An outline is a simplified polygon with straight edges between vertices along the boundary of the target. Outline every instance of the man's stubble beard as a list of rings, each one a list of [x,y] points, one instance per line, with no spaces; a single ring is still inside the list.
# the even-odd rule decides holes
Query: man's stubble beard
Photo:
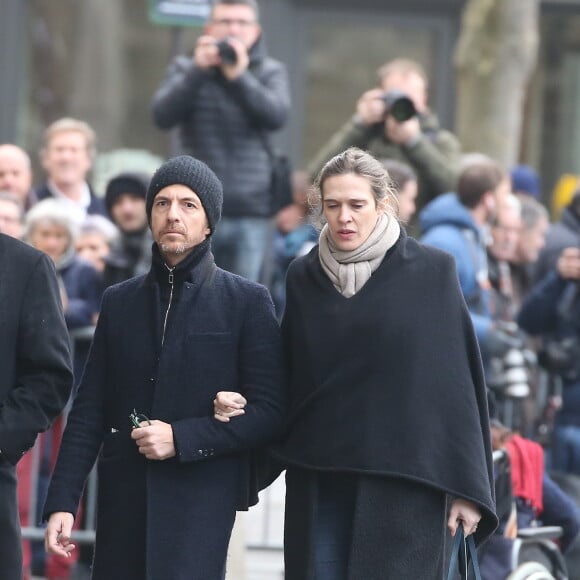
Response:
[[[185,243],[184,244],[180,244],[176,246],[174,245],[161,244],[160,247],[162,253],[167,254],[179,255],[183,254],[188,250],[192,248],[192,244]]]

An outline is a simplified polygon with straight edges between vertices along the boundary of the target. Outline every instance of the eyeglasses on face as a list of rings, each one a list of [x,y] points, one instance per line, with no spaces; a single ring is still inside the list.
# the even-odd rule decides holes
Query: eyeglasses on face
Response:
[[[241,28],[247,28],[256,24],[256,20],[230,19],[225,18],[223,19],[212,20],[213,24],[222,27],[230,27],[237,26]]]

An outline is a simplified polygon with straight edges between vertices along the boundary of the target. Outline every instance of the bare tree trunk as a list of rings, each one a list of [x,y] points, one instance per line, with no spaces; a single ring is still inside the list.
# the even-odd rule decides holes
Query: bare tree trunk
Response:
[[[71,75],[74,80],[70,96],[70,110],[76,116],[90,123],[97,133],[100,150],[107,150],[119,147],[122,142],[123,115],[126,109],[126,83],[127,73],[125,63],[123,2],[116,0],[84,0],[80,9],[78,27],[79,35]]]
[[[38,123],[43,127],[67,113],[69,103],[68,99],[70,87],[70,58],[77,30],[76,23],[77,9],[74,0],[68,0],[56,2],[49,0],[32,0],[30,4],[30,15],[29,30],[31,41],[31,65],[30,90],[34,108],[39,114]]]
[[[97,132],[100,146],[107,149],[119,146],[124,119],[127,71],[125,66],[123,1],[115,0],[85,0],[81,3],[74,0],[31,0],[30,32],[32,41],[31,92],[34,110],[40,114],[32,131],[37,135],[50,123],[63,116],[73,116],[89,122]]]
[[[539,37],[539,0],[468,0],[463,13],[461,34],[456,47],[455,64],[457,70],[458,92],[456,129],[465,151],[478,151],[488,154],[508,167],[518,162],[519,148],[526,89],[537,60]]]

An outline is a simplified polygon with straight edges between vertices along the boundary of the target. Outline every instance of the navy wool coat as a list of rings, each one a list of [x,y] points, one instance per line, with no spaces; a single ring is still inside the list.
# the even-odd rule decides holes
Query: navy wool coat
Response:
[[[83,379],[71,410],[44,511],[45,517],[56,511],[76,512],[83,484],[97,457],[99,482],[96,543],[93,580],[217,580],[221,578],[235,510],[245,509],[256,500],[252,487],[251,450],[271,440],[282,422],[284,407],[280,335],[271,300],[265,288],[217,268],[209,251],[186,276],[161,345],[163,317],[160,306],[160,282],[154,272],[111,287],[104,294],[101,313]],[[163,461],[149,461],[138,453],[136,443],[130,439],[130,414],[133,409],[172,425],[177,456]],[[213,400],[218,390],[241,391],[249,402],[245,414],[226,425],[213,419]]]

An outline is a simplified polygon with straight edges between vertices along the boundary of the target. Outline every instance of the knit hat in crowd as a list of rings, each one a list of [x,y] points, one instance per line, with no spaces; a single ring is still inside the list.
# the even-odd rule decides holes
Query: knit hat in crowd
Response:
[[[512,182],[512,191],[516,193],[525,193],[537,199],[539,199],[541,195],[541,187],[538,173],[531,167],[526,165],[518,165],[511,169],[510,174]]]
[[[197,194],[203,206],[212,232],[221,218],[223,199],[223,191],[221,183],[213,171],[204,163],[190,156],[185,155],[172,158],[159,167],[153,176],[147,192],[146,203],[147,216],[150,222],[154,199],[160,190],[170,185],[181,184],[187,186]]]
[[[120,196],[126,194],[137,196],[145,200],[149,183],[149,176],[141,173],[135,173],[125,172],[117,175],[108,182],[105,192],[105,203],[110,216],[112,207]]]

